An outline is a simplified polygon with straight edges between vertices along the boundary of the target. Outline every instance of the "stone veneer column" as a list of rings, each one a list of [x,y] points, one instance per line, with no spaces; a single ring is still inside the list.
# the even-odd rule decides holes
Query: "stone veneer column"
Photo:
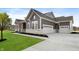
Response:
[[[30,23],[31,23],[29,19],[29,29],[31,28],[31,24]]]
[[[40,19],[40,30],[41,28],[41,17]]]
[[[70,32],[74,31],[73,30],[72,22],[71,20],[69,25],[70,29]]]

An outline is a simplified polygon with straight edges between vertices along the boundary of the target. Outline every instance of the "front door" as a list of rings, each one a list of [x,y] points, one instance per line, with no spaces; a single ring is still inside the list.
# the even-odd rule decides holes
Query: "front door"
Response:
[[[26,30],[26,23],[24,21],[23,26],[23,32],[27,31]]]

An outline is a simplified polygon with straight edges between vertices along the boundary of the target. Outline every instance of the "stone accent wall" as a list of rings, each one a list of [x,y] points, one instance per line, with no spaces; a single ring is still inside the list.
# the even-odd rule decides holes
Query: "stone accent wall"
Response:
[[[33,28],[33,23],[31,22],[36,21],[38,21],[38,30],[40,27],[40,19],[37,15],[33,13],[31,17],[27,20],[30,20],[26,22],[28,23],[29,22],[30,24],[30,26],[27,24],[26,28],[27,26],[27,29],[33,29],[34,27]],[[29,26],[30,28],[28,28]]]

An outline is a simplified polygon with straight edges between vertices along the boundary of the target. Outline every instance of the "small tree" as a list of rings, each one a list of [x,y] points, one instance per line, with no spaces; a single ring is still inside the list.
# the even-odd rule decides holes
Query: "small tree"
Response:
[[[7,14],[5,13],[0,13],[0,25],[1,37],[0,41],[1,41],[5,40],[3,38],[3,30],[7,28],[9,25],[11,20]]]

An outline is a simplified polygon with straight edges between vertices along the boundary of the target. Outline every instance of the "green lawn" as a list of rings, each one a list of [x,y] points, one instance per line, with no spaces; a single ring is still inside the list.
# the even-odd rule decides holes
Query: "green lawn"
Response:
[[[16,34],[14,34],[8,31],[4,31],[4,38],[8,39],[2,42],[0,42],[0,51],[19,51],[29,47],[39,42],[43,41],[43,40],[38,38],[28,37]]]

